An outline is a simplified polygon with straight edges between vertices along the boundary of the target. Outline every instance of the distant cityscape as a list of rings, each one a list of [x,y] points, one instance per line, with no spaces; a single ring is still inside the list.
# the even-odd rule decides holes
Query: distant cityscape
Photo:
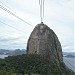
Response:
[[[26,49],[20,49],[10,50],[4,49],[0,49],[0,55],[4,55],[13,56],[19,55],[26,54]],[[75,58],[75,52],[63,52],[63,57]]]
[[[4,55],[13,56],[19,55],[26,54],[26,50],[24,49],[20,49],[10,50],[4,49],[0,49],[0,55]]]

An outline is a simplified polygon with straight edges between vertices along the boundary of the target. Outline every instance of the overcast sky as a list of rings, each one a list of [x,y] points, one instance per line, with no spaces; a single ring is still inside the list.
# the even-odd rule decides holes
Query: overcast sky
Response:
[[[29,25],[25,23],[17,18],[13,16],[7,12],[0,8],[0,49],[16,49],[18,48],[22,49],[26,49],[26,44],[31,32],[32,32],[32,31],[37,24],[40,23],[40,13],[39,4],[39,0],[0,0],[0,5],[6,8],[21,18],[27,22],[31,24],[32,25]],[[44,23],[49,27],[54,30],[54,31],[58,37],[61,43],[63,51],[66,52],[66,51],[71,52],[69,51],[74,51],[74,1],[72,0],[45,0],[45,10]],[[9,25],[2,24],[5,23]],[[2,22],[4,23],[1,23]]]

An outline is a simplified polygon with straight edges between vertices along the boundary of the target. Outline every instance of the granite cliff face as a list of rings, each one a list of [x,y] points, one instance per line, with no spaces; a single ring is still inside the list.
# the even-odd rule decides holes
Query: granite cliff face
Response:
[[[39,54],[46,58],[49,58],[50,60],[54,60],[53,59],[57,61],[59,64],[59,62],[63,62],[63,57],[61,45],[59,41],[57,36],[56,35],[53,30],[52,30],[46,25],[42,23],[37,25],[36,25],[30,36],[28,40],[27,47],[27,53],[30,54]]]

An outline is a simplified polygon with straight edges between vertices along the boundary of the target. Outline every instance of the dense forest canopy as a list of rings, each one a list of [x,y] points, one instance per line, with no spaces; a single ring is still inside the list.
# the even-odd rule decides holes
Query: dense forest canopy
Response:
[[[33,54],[22,54],[24,55],[13,56],[9,56],[4,59],[0,59],[0,75],[74,75],[74,72],[73,72],[66,67],[65,68],[65,64],[64,63],[60,63],[60,66],[62,67],[58,67],[57,63],[54,61],[47,59],[46,59],[39,55]]]

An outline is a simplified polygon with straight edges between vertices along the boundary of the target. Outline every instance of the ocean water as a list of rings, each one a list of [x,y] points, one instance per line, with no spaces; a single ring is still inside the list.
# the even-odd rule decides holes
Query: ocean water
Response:
[[[75,72],[75,58],[71,58],[63,57],[64,62],[68,68],[69,68]],[[3,58],[8,57],[8,55],[0,55],[0,58],[5,59]]]

